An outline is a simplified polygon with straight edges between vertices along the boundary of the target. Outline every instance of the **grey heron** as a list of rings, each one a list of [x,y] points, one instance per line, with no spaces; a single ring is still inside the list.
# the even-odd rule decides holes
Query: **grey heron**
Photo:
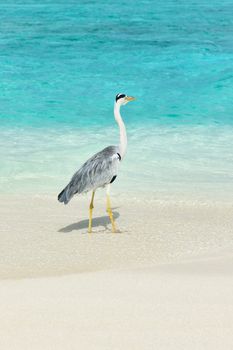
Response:
[[[83,164],[79,170],[75,173],[66,187],[61,192],[58,196],[58,200],[66,205],[75,194],[79,194],[92,191],[91,201],[89,208],[89,221],[88,232],[92,233],[92,213],[94,206],[94,198],[97,188],[107,186],[107,210],[111,223],[113,232],[116,232],[116,228],[111,208],[110,199],[110,184],[116,179],[120,162],[122,161],[125,155],[127,147],[127,135],[124,123],[120,113],[120,107],[135,99],[135,98],[121,93],[116,95],[114,106],[114,114],[116,122],[118,123],[120,135],[120,142],[118,146],[109,146],[94,155]]]

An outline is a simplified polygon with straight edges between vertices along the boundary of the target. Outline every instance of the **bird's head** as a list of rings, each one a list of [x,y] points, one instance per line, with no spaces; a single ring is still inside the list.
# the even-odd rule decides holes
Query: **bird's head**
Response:
[[[128,96],[122,93],[118,93],[120,94],[117,94],[115,100],[117,105],[122,106],[120,105],[124,105],[131,101],[135,100],[135,98],[131,96]]]

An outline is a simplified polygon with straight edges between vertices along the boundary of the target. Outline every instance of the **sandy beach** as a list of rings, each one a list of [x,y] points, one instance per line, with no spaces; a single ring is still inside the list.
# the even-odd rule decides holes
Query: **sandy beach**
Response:
[[[93,234],[87,234],[88,197],[76,198],[67,206],[60,205],[52,195],[25,196],[23,202],[21,196],[2,196],[1,204],[0,255],[0,298],[1,302],[0,343],[1,349],[110,349],[232,349],[233,343],[232,330],[233,316],[233,237],[232,203],[202,201],[129,199],[113,196],[112,200],[116,222],[121,232],[112,234],[105,210],[104,198],[101,193],[95,204]]]
[[[233,246],[232,234],[233,230],[232,207],[231,203],[185,200],[161,200],[112,196],[112,205],[117,227],[120,232],[112,235],[110,222],[106,212],[104,191],[99,191],[96,197],[95,206],[93,214],[93,234],[87,234],[88,218],[89,195],[76,197],[66,206],[58,202],[55,195],[19,196],[1,196],[0,210],[2,219],[0,223],[0,254],[1,258],[0,273],[0,278],[20,278],[59,275],[101,270],[150,267],[156,264],[166,263],[199,257],[217,252],[222,248]]]

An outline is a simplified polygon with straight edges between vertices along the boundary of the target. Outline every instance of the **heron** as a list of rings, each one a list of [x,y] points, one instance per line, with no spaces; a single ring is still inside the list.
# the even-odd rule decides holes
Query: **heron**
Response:
[[[135,98],[122,93],[116,95],[114,106],[114,113],[115,119],[119,127],[120,141],[118,146],[108,146],[88,159],[73,176],[68,184],[61,192],[58,196],[58,200],[62,203],[67,204],[75,194],[79,195],[80,194],[92,191],[91,201],[89,207],[89,219],[88,232],[92,233],[92,216],[94,205],[94,198],[96,190],[101,187],[106,187],[107,189],[106,193],[107,197],[107,212],[109,216],[112,228],[112,232],[116,232],[116,227],[111,207],[110,198],[110,186],[116,179],[118,172],[120,162],[122,161],[126,153],[127,145],[127,137],[126,128],[120,113],[121,106],[125,105],[129,102],[135,100]]]

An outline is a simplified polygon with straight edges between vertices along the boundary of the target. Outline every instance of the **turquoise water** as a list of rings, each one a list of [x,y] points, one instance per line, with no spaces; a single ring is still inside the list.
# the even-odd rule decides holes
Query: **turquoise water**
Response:
[[[1,7],[0,18],[0,92],[0,155],[1,159],[0,182],[2,192],[55,192],[61,188],[85,159],[106,145],[118,143],[118,133],[113,117],[113,98],[119,91],[136,96],[138,100],[121,110],[129,133],[129,149],[115,188],[116,192],[129,191],[152,193],[175,193],[185,191],[202,191],[228,193],[233,186],[232,150],[233,146],[233,16],[233,3],[229,1],[131,1],[57,1],[6,1]]]

